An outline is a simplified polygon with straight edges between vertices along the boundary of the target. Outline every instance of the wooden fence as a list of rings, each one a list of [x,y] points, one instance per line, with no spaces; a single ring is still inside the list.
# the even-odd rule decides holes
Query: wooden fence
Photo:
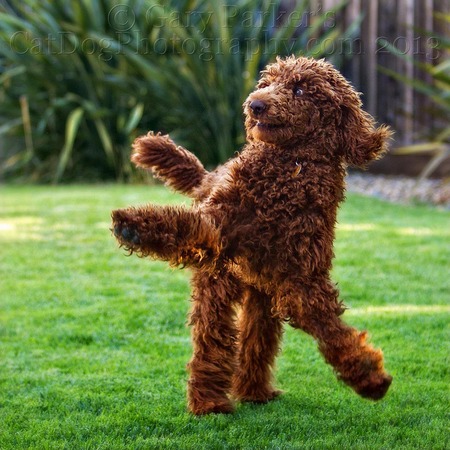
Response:
[[[436,48],[436,39],[428,35],[424,30],[446,36],[450,34],[441,21],[436,20],[433,12],[438,11],[449,13],[449,0],[348,0],[344,9],[334,17],[329,18],[335,25],[345,29],[361,17],[360,25],[353,37],[336,44],[341,46],[335,50],[344,53],[342,60],[344,75],[353,82],[356,88],[362,92],[365,108],[381,122],[390,124],[396,130],[395,139],[396,145],[407,144],[425,139],[433,132],[438,120],[431,112],[432,106],[428,98],[416,92],[411,86],[395,80],[381,72],[378,68],[385,67],[410,78],[417,77],[427,82],[431,81],[412,63],[395,56],[388,51],[382,39],[394,45],[402,52],[411,56],[417,61],[435,63],[450,55],[442,55]],[[327,11],[341,3],[341,0],[310,0],[311,15]]]

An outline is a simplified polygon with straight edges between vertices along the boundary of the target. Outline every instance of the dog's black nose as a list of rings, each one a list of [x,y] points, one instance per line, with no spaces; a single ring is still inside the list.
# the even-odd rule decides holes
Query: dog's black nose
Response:
[[[260,100],[254,100],[250,102],[249,106],[251,109],[254,115],[257,116],[263,113],[267,108],[267,104],[264,102]]]

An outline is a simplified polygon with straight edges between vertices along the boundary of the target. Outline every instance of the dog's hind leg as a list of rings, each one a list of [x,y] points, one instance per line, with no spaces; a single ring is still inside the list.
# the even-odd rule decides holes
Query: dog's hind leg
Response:
[[[272,303],[270,297],[250,287],[244,299],[239,319],[238,362],[238,367],[233,379],[233,394],[238,400],[260,403],[268,402],[278,396],[282,392],[272,387],[272,370],[279,347],[283,329],[281,321],[271,314]]]
[[[242,294],[242,289],[239,282],[227,272],[221,273],[211,273],[207,271],[199,270],[194,273],[192,282],[193,286],[192,305],[190,320],[194,350],[194,354],[188,366],[190,377],[188,384],[188,392],[189,408],[192,413],[199,415],[211,413],[231,413],[235,407],[229,397],[232,379],[236,364],[236,342],[237,334],[233,302],[240,301]]]
[[[133,150],[131,158],[132,162],[138,167],[151,170],[156,177],[162,180],[169,186],[174,189],[187,195],[191,195],[193,190],[202,184],[203,179],[208,173],[196,156],[184,148],[175,144],[168,135],[154,134],[151,132],[146,135],[140,137],[135,140],[133,144]]]
[[[315,338],[318,342],[318,346],[327,363],[333,366],[339,379],[351,387],[361,396],[375,400],[381,399],[386,393],[393,379],[384,369],[382,352],[366,342],[367,333],[359,331],[343,322],[339,317],[344,311],[338,299],[338,292],[326,278],[316,284],[299,287],[298,291],[301,301],[298,309],[291,308],[291,325],[300,328]]]
[[[199,211],[173,206],[161,206],[149,205],[144,207],[123,209],[113,211],[112,215],[114,235],[122,246],[131,253],[135,253],[139,256],[148,256],[168,261],[173,265],[186,265],[201,266],[211,264],[219,255],[221,246],[219,232],[212,222]]]

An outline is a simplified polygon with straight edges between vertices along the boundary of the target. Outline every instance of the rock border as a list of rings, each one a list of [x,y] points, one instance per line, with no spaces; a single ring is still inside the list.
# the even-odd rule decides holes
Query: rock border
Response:
[[[450,209],[450,184],[449,180],[437,179],[430,179],[420,180],[413,178],[402,176],[372,175],[374,174],[350,172],[347,177],[346,181],[347,185],[347,192],[356,193],[381,198],[395,203],[406,204],[423,203],[441,207],[446,209]]]

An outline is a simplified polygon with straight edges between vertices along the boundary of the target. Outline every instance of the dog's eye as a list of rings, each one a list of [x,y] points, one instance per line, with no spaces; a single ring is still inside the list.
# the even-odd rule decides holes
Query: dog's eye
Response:
[[[303,95],[303,90],[298,86],[294,86],[293,91],[294,96],[297,97],[301,97],[299,96]]]

